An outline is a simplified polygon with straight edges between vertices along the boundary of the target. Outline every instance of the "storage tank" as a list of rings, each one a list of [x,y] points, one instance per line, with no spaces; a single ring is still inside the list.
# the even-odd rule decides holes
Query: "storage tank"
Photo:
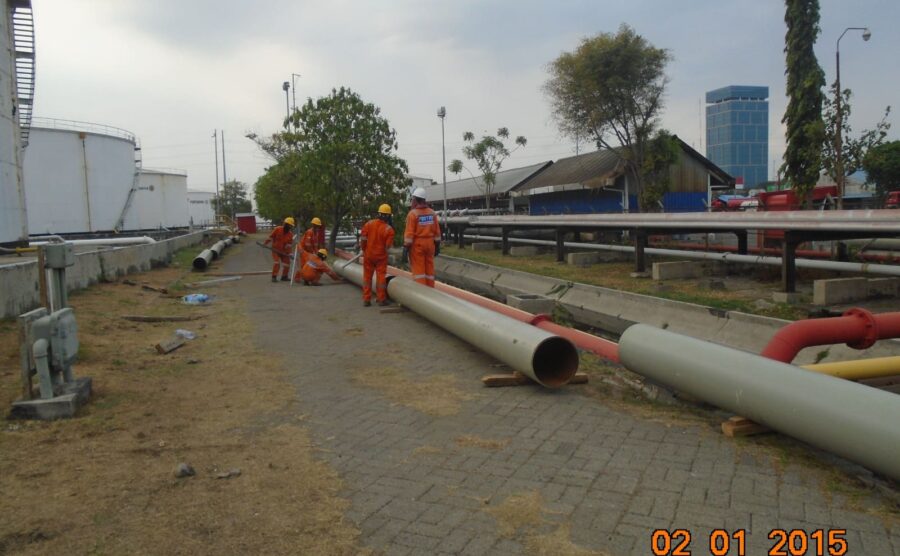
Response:
[[[128,131],[109,126],[68,120],[35,118],[30,132],[29,147],[25,150],[23,167],[28,216],[28,230],[31,235],[46,234],[69,234],[114,231],[120,222],[129,202],[129,194],[134,186],[137,175],[135,136]]]
[[[215,197],[215,192],[188,189],[187,193],[189,209],[189,220],[192,226],[208,227],[215,224],[215,214],[213,204]]]
[[[189,209],[187,193],[187,174],[184,170],[142,168],[139,172],[138,182],[129,212],[125,219],[124,230],[142,230],[164,228],[181,228],[189,226]]]
[[[28,129],[34,91],[34,37],[30,0],[3,0],[3,14],[0,18],[0,245],[10,246],[26,244],[28,236],[25,190],[23,181],[21,161],[22,149],[27,142]]]

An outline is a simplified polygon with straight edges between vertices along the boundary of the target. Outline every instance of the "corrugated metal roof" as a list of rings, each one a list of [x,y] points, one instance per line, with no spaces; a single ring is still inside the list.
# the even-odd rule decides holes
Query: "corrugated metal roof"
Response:
[[[551,170],[553,166],[552,161],[546,161],[534,165],[502,171],[497,174],[496,181],[492,191],[492,196],[506,194],[536,174],[542,175],[542,170],[549,166]],[[447,183],[447,200],[456,200],[483,197],[484,193],[480,175],[476,179],[468,178]],[[432,203],[443,200],[443,183],[425,187],[428,201]]]
[[[612,184],[612,180],[622,173],[622,162],[613,150],[602,150],[566,158],[560,159],[522,187],[516,189],[519,191],[524,191],[545,187],[553,187],[557,188],[577,186],[588,187],[601,187]],[[610,179],[608,184],[606,178]]]

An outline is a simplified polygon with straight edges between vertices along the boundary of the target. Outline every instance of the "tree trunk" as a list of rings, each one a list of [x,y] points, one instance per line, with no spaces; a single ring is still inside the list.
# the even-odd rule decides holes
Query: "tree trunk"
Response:
[[[330,237],[328,240],[328,251],[332,256],[335,253],[336,241],[340,224],[340,218],[339,213],[336,212],[333,220]]]

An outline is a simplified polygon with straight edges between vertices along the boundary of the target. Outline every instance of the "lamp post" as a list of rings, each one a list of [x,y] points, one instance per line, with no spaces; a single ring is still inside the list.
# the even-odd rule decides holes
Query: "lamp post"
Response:
[[[295,112],[296,109],[296,91],[295,78],[303,77],[299,74],[293,73],[291,75],[292,97],[292,103],[293,101],[292,107]]]
[[[842,153],[842,108],[841,106],[842,94],[840,82],[840,55],[839,48],[841,40],[846,33],[851,30],[858,30],[862,31],[862,37],[864,41],[868,41],[871,37],[871,31],[866,27],[848,27],[841,34],[836,42],[836,89],[835,93],[836,97],[836,107],[835,168],[838,190],[838,210],[843,209],[843,204],[845,181]]]
[[[437,116],[441,119],[442,137],[442,160],[443,182],[443,204],[444,216],[446,219],[448,208],[446,182],[446,159],[445,144],[444,121],[446,114],[446,110],[444,106],[441,106],[437,112]]]
[[[282,87],[285,93],[286,105],[286,118],[290,118],[290,101],[289,97],[288,92],[291,86],[290,82],[284,81]]]

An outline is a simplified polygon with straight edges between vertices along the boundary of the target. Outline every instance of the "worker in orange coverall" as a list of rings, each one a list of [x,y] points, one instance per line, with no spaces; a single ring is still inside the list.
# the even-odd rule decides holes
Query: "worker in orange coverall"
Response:
[[[413,191],[411,209],[407,216],[404,237],[404,259],[408,258],[413,279],[418,282],[430,287],[434,287],[435,280],[434,271],[434,257],[440,254],[441,231],[437,215],[426,203],[426,194],[424,188],[420,187]]]
[[[365,223],[360,233],[360,245],[363,256],[363,298],[364,306],[370,306],[372,294],[371,286],[373,273],[376,277],[376,298],[379,305],[387,305],[386,286],[387,288],[386,275],[388,256],[388,250],[393,244],[395,232],[390,223],[392,212],[390,205],[382,204],[378,210],[378,218],[372,219]]]
[[[301,251],[301,268],[297,273],[302,280],[304,285],[319,286],[322,274],[326,274],[335,281],[341,281],[341,279],[329,266],[325,261],[328,255],[326,249],[319,249],[317,253],[311,254],[305,251]]]
[[[304,234],[298,245],[298,250],[306,251],[311,254],[315,254],[319,249],[324,247],[324,235],[321,221],[317,216],[311,219],[311,226]]]
[[[290,263],[290,259],[289,255],[293,241],[294,236],[292,231],[295,226],[295,221],[293,217],[287,217],[284,221],[283,225],[275,228],[270,234],[263,245],[272,245],[272,257],[274,262],[272,272],[271,281],[275,283],[281,267],[281,281],[289,281]]]

